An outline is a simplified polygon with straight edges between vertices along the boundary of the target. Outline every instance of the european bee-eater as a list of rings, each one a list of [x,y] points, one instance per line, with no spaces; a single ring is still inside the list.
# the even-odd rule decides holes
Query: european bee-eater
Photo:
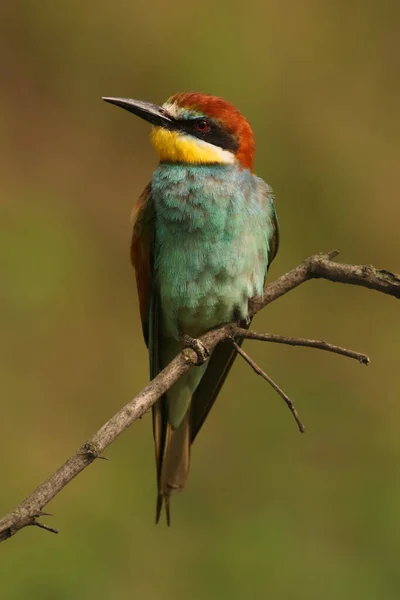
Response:
[[[123,108],[152,124],[151,139],[160,159],[151,181],[138,200],[134,213],[131,259],[135,269],[144,337],[149,351],[151,379],[155,376],[188,344],[205,354],[196,338],[212,328],[226,322],[241,321],[248,325],[248,301],[255,295],[262,296],[267,270],[278,249],[279,233],[271,188],[260,178],[253,174],[254,136],[249,123],[231,103],[221,98],[199,93],[179,93],[160,106],[131,99],[104,97],[105,101]],[[216,347],[208,361],[184,374],[153,407],[153,417],[158,489],[156,519],[158,523],[164,500],[168,525],[170,495],[183,489],[188,475],[191,446],[217,397],[236,355],[231,345],[225,343]]]

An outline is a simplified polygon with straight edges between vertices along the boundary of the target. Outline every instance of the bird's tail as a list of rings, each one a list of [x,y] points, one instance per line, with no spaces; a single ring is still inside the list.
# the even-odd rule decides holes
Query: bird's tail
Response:
[[[158,484],[158,492],[156,514],[156,524],[159,521],[163,504],[165,501],[167,524],[170,525],[170,496],[183,490],[189,473],[190,457],[190,409],[188,409],[180,425],[175,429],[168,423],[166,427],[166,433],[164,449]]]

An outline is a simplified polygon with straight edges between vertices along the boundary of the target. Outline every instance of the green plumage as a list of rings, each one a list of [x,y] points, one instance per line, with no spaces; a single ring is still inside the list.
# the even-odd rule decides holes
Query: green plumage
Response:
[[[235,165],[190,166],[173,164],[161,164],[153,174],[152,189],[155,217],[155,280],[160,296],[164,334],[179,339],[179,324],[184,332],[195,336],[218,324],[237,318],[246,318],[248,299],[256,294],[261,295],[267,271],[270,241],[274,233],[275,214],[271,190],[261,179]]]
[[[155,223],[154,228],[153,285],[158,307],[157,320],[158,336],[150,336],[151,346],[157,339],[157,348],[150,348],[153,361],[152,376],[169,363],[182,348],[180,337],[181,332],[197,337],[214,326],[234,320],[246,319],[248,315],[248,300],[255,295],[261,295],[270,259],[271,240],[276,244],[277,225],[271,190],[264,181],[236,165],[197,165],[161,164],[153,174],[151,200]],[[235,355],[225,349],[216,351],[209,362],[184,374],[166,394],[155,414],[164,424],[161,428],[166,436],[161,446],[167,449],[159,458],[159,487],[163,496],[169,500],[169,495],[183,488],[188,473],[190,444],[213,403]],[[208,367],[210,371],[210,382],[202,389],[199,385]]]

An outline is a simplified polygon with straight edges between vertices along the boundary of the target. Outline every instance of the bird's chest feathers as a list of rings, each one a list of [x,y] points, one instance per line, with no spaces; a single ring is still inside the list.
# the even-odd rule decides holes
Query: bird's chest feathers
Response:
[[[265,273],[268,248],[265,243],[265,233],[256,231],[257,206],[251,205],[251,182],[233,167],[205,166],[190,167],[175,165],[160,165],[153,176],[152,190],[156,219],[155,273],[165,320],[171,333],[176,334],[177,322],[189,333],[197,334],[202,330],[231,319],[234,311],[247,311],[247,298],[262,290]]]

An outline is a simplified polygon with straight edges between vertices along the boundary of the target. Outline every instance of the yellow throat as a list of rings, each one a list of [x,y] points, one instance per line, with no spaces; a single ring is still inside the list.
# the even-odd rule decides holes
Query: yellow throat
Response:
[[[235,156],[230,152],[199,139],[174,131],[170,131],[161,127],[152,127],[151,140],[158,154],[161,161],[192,163],[222,163],[229,164],[235,162]]]

